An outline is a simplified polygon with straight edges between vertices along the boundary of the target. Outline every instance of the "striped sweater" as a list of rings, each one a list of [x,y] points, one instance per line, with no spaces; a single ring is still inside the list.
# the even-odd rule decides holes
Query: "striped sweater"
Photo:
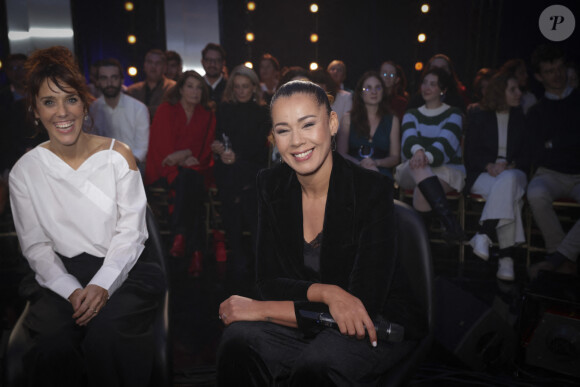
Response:
[[[462,113],[458,108],[445,105],[443,107],[435,110],[441,110],[443,111],[435,115],[425,115],[428,111],[423,106],[417,109],[411,109],[407,111],[403,118],[401,139],[402,149],[402,160],[405,161],[412,158],[414,152],[418,149],[424,149],[430,161],[430,166],[437,167],[447,163],[456,164],[462,164],[461,147],[462,125]]]

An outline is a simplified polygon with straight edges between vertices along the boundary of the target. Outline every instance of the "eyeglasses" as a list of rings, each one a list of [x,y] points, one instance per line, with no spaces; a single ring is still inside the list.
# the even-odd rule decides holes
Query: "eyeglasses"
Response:
[[[396,73],[382,73],[382,76],[385,77],[392,78],[396,77]]]
[[[378,85],[380,86],[370,87],[363,87],[362,90],[364,92],[371,92],[373,91],[378,92],[382,91],[382,86]]]

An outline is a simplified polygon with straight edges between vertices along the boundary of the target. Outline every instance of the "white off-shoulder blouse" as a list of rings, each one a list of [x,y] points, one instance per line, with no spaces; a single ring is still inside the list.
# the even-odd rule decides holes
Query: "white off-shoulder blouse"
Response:
[[[11,205],[16,229],[22,251],[36,275],[38,283],[67,299],[74,290],[82,287],[78,280],[67,272],[56,252],[66,257],[73,257],[82,253],[104,258],[103,265],[89,282],[108,290],[110,296],[119,288],[143,251],[145,242],[148,236],[145,217],[146,209],[146,198],[140,173],[130,169],[127,160],[113,148],[114,139],[109,149],[100,151],[90,156],[76,171],[50,150],[40,145],[24,155],[12,169],[9,180]]]

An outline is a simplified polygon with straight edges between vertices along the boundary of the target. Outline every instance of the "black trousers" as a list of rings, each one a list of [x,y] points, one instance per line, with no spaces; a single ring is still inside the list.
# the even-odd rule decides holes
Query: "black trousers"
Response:
[[[342,335],[338,330],[326,329],[313,338],[306,339],[300,330],[265,322],[236,322],[225,329],[218,352],[218,386],[375,386],[382,374],[411,350],[417,343],[409,341],[398,343],[379,342],[377,347],[373,348],[367,338],[360,340]]]
[[[35,290],[29,278],[27,287],[30,298],[30,309],[23,323],[29,330],[34,343],[23,359],[28,386],[85,386],[98,387],[132,386],[139,387],[148,386],[152,367],[155,348],[152,328],[164,284],[160,269],[147,262],[138,262],[121,287],[115,291],[101,311],[84,327],[77,326],[72,318],[74,312],[70,303],[55,293],[38,285]],[[101,266],[103,259],[85,253],[73,258],[61,258],[69,274],[76,276],[84,287]]]
[[[203,176],[194,170],[186,168],[180,168],[178,175],[171,185],[171,188],[175,190],[174,205],[174,209],[171,220],[173,230],[174,234],[184,234],[187,242],[186,251],[188,254],[197,250],[203,250],[205,241],[203,223],[203,206],[206,196]]]

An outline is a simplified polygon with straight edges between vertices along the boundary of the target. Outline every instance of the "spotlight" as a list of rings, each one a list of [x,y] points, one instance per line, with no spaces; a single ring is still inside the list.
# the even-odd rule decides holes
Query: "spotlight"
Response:
[[[3,67],[3,63],[0,59],[0,69],[4,68]]]
[[[315,62],[311,62],[309,68],[311,68],[309,69],[313,71],[318,69],[318,64]]]
[[[244,66],[248,68],[253,69],[253,63],[249,61],[248,61],[244,63]]]
[[[424,13],[428,13],[430,9],[430,8],[429,4],[426,3],[421,6],[421,12]]]
[[[250,11],[254,11],[256,8],[256,3],[253,1],[249,1],[247,4],[247,9]]]
[[[137,40],[136,36],[134,35],[128,35],[127,40],[129,44],[135,44]]]
[[[248,32],[246,35],[246,39],[249,43],[250,42],[254,41],[255,37],[255,36],[252,32]]]
[[[310,5],[310,12],[315,13],[317,13],[319,9],[318,5],[315,3],[314,3]]]
[[[423,68],[423,63],[421,62],[416,62],[415,65],[415,70],[417,71],[421,71]]]
[[[132,66],[127,69],[128,74],[132,77],[134,77],[136,76],[138,72],[136,67]]]
[[[319,36],[316,34],[314,33],[310,35],[310,40],[312,43],[316,43],[319,39]]]
[[[426,40],[426,35],[424,33],[420,33],[417,38],[417,40],[421,43],[425,42]]]
[[[134,10],[134,4],[131,2],[126,2],[124,6],[126,11],[130,12]]]

